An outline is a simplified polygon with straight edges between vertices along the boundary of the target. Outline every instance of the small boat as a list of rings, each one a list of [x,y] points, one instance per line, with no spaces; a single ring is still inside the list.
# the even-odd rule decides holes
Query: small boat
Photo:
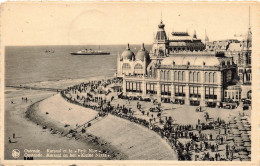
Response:
[[[99,50],[86,49],[84,50],[83,50],[76,52],[71,53],[71,55],[110,55],[110,52],[106,52]]]
[[[55,53],[55,50],[51,51],[52,50],[47,50],[46,48],[45,53]]]

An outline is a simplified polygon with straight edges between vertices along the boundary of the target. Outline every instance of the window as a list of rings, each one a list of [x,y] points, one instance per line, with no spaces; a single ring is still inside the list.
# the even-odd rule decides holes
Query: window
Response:
[[[175,96],[181,96],[185,97],[185,93],[183,91],[184,86],[176,85],[175,87],[174,85],[175,92]]]
[[[210,88],[206,87],[206,91],[205,94],[209,95],[209,89]]]
[[[198,72],[197,75],[197,81],[200,82],[200,72]]]
[[[182,74],[179,70],[178,75],[178,80],[181,81],[182,81]]]
[[[135,65],[134,69],[143,69],[142,65],[138,63],[138,64]]]
[[[185,73],[186,72],[182,71],[182,81],[185,81]]]
[[[154,83],[147,83],[146,86],[147,87],[146,92],[148,94],[156,94],[157,93],[155,89],[155,85],[157,84]]]
[[[167,73],[167,80],[171,80],[171,75],[169,70]]]
[[[196,72],[193,72],[193,78],[194,82],[197,82],[197,76]]]
[[[176,70],[174,73],[174,80],[177,81],[178,79],[178,72]]]
[[[170,85],[163,85],[165,84],[161,85],[161,95],[164,95],[171,96],[170,87]]]
[[[192,97],[199,98],[201,97],[198,90],[200,88],[196,86],[190,86],[189,89],[190,96],[188,97],[194,98]]]
[[[133,83],[133,92],[136,92],[137,88],[137,84],[135,83]]]
[[[129,86],[129,82],[126,82],[126,91],[127,93],[130,87]]]
[[[126,70],[131,69],[130,64],[126,63],[123,63],[122,68],[124,70]]]
[[[209,73],[205,72],[205,80],[203,81],[208,82],[208,74]]]
[[[192,72],[189,72],[189,81],[192,82],[193,81],[193,77]]]
[[[217,76],[215,71],[213,74],[213,83],[216,83],[217,81]]]
[[[205,99],[217,99],[217,95],[215,95],[215,88],[211,87],[205,87]]]
[[[134,73],[137,74],[142,74],[143,73],[143,69],[142,65],[138,63],[138,64],[135,65],[134,69]]]

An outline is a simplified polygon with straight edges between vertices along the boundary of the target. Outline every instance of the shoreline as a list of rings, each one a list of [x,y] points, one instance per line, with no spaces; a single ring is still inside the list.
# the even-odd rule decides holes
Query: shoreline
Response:
[[[101,117],[101,125],[97,125],[93,124],[89,129],[87,127],[87,133],[84,133],[88,136],[84,136],[84,134],[77,133],[73,136],[69,134],[70,130],[74,130],[76,128],[70,127],[77,124],[81,124],[88,120],[82,121],[78,121],[77,117],[71,117],[73,124],[68,127],[64,127],[64,122],[55,119],[51,119],[46,118],[45,112],[40,112],[41,108],[40,109],[40,104],[52,107],[53,106],[45,103],[44,102],[49,99],[59,95],[64,101],[64,102],[69,103],[76,107],[80,107],[85,108],[84,106],[80,105],[83,103],[74,103],[69,101],[67,97],[62,96],[62,92],[58,94],[53,92],[53,96],[50,96],[30,104],[26,110],[23,118],[27,119],[39,128],[40,127],[47,126],[47,129],[42,129],[47,133],[51,134],[52,136],[57,137],[65,138],[71,140],[75,140],[78,144],[83,143],[89,146],[94,149],[100,149],[100,152],[104,150],[109,153],[110,158],[105,158],[105,160],[133,160],[135,159],[130,159],[128,150],[127,151],[123,151],[112,143],[114,141],[113,139],[117,140],[117,138],[113,138],[112,140],[108,141],[106,137],[103,137],[103,132],[108,132],[101,129],[108,127],[105,125],[110,125],[111,121],[109,121],[104,124],[103,123],[107,120],[106,116],[103,121]],[[124,118],[111,114],[112,120],[114,116],[114,121],[124,123],[122,121],[128,122],[134,124],[130,127],[137,126],[146,129],[153,132],[159,136],[155,131],[147,129],[147,128],[139,124],[137,124]],[[11,89],[7,88],[5,95],[16,91],[32,91],[32,92],[36,91],[40,91],[44,92],[44,90],[27,89],[27,90],[24,89],[12,88]],[[58,102],[54,100],[50,101],[56,105],[61,106],[63,105]],[[167,140],[160,138],[160,142],[164,142],[168,145],[170,144]],[[141,151],[146,151],[144,147],[141,144]],[[119,123],[119,126],[114,126],[115,130],[121,127]],[[91,110],[97,113],[99,112],[94,109],[86,108]],[[56,107],[57,112],[59,112],[61,107]],[[136,155],[140,158],[139,154],[134,153],[130,155]],[[73,80],[72,82],[70,81],[69,83],[76,82],[79,80]],[[84,115],[80,114],[83,112],[78,112],[80,116],[79,117]],[[89,158],[83,158],[83,160],[89,160]],[[63,110],[64,114],[68,114],[67,112]],[[73,110],[72,112],[78,111],[77,109]],[[115,135],[121,136],[120,134],[116,133]],[[93,140],[97,141],[98,143],[94,142],[93,144]],[[87,79],[85,80],[91,81],[91,79]],[[141,158],[141,160],[147,160],[142,158]],[[15,96],[16,99],[20,98]],[[139,131],[140,132],[135,134],[143,133]],[[92,79],[96,80],[96,77]],[[48,85],[48,86],[52,86],[52,84]],[[65,86],[63,83],[61,86]],[[60,115],[64,115],[60,112]],[[73,159],[79,159],[78,157]],[[210,112],[212,111],[208,110],[210,114]],[[125,128],[127,130],[130,128]],[[37,133],[34,134],[39,135],[39,133],[35,134]],[[58,82],[56,85],[60,83]],[[96,136],[96,132],[98,133]],[[127,153],[120,153],[125,152]],[[55,83],[55,81],[52,82]],[[145,142],[142,143],[145,144]],[[94,130],[93,128],[94,125]],[[98,127],[95,126],[100,126]],[[155,139],[157,138],[152,138]],[[175,149],[170,149],[173,150]],[[172,160],[174,159],[169,159]]]
[[[18,86],[25,87],[31,87],[44,88],[61,89],[65,89],[70,86],[72,86],[79,83],[84,82],[99,80],[106,79],[110,79],[115,77],[113,76],[90,76],[86,78],[79,78],[75,79],[71,78],[65,79],[49,80],[43,81],[36,81],[32,82],[18,83],[7,85],[5,85],[6,88],[11,87],[20,87]]]
[[[78,141],[82,142],[88,145],[93,149],[103,152],[107,152],[109,153],[105,153],[110,157],[102,159],[105,160],[127,160],[127,156],[121,152],[120,152],[112,146],[108,144],[104,145],[103,144],[104,140],[93,135],[88,133],[84,133],[88,135],[86,136],[85,136],[79,132],[75,134],[75,137],[68,133],[75,128],[73,128],[71,126],[64,128],[62,123],[58,122],[59,121],[53,122],[49,121],[38,114],[39,104],[43,101],[47,99],[43,99],[33,104],[27,109],[26,113],[26,117],[36,124],[42,126],[40,127],[45,127],[46,125],[46,131],[50,131],[52,134],[57,135],[57,134],[63,136],[61,137],[66,137],[70,139],[74,139]],[[91,142],[96,139],[98,143],[94,142]],[[91,158],[100,160],[102,158]]]
[[[99,117],[97,121],[91,122],[91,126],[86,128],[86,133],[80,133],[82,127],[76,128],[77,133],[73,136],[69,134],[70,130],[75,130],[76,124],[82,125],[87,121],[92,120],[92,117],[87,117],[86,112],[94,112],[98,115],[98,112],[92,109],[83,107],[76,104],[73,104],[67,101],[59,94],[38,102],[30,106],[26,114],[29,119],[40,126],[46,126],[48,131],[65,138],[74,139],[77,141],[86,143],[96,149],[102,148],[101,151],[105,150],[108,152],[113,160],[146,160],[150,159],[167,160],[173,160],[177,159],[167,141],[163,139],[155,132],[148,129],[143,126],[118,117],[113,115],[109,115],[104,117]],[[67,116],[71,117],[67,119],[66,124],[69,124],[69,127],[64,127],[65,123],[63,119]],[[74,113],[79,114],[76,122],[74,115]],[[94,138],[100,143],[98,144],[92,142]],[[45,114],[46,109],[48,109],[48,115]],[[56,116],[62,112],[63,112],[62,116]],[[71,111],[67,110],[71,107]],[[140,149],[146,149],[145,151]]]

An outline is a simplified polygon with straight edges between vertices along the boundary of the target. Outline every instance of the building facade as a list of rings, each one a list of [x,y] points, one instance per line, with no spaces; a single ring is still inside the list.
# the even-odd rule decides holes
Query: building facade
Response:
[[[150,52],[146,51],[143,44],[136,55],[131,51],[128,44],[126,49],[117,60],[117,76],[123,78],[123,95],[128,96],[132,96],[144,98],[148,98],[164,102],[168,102],[192,105],[209,106],[220,106],[227,96],[225,90],[233,89],[228,87],[236,85],[237,72],[238,64],[234,63],[234,58],[230,56],[225,56],[224,51],[211,51],[207,50],[204,44],[198,39],[195,32],[191,40],[174,40],[167,38],[164,28],[165,26],[162,21],[158,26],[158,30],[153,43],[152,49]],[[177,33],[175,32],[171,34],[184,37],[190,36],[186,33]],[[238,95],[238,101],[241,97],[241,89]],[[183,45],[179,45],[181,41]]]
[[[233,39],[209,42],[209,41],[205,42],[207,51],[224,52],[225,56],[233,58],[234,63],[237,65],[237,72],[238,74],[236,79],[237,81],[237,85],[242,89],[241,92],[241,98],[247,98],[251,95],[252,91],[251,87],[252,81],[252,67],[251,63],[252,47],[252,34],[250,25],[249,24],[248,33],[239,36],[243,38],[241,40]],[[239,93],[239,90],[235,93]],[[229,91],[228,88],[227,91]]]

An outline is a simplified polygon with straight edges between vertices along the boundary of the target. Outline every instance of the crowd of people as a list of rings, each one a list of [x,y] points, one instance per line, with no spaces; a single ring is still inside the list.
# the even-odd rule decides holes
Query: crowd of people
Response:
[[[107,96],[111,92],[110,88],[106,88],[110,85],[113,84],[121,83],[121,80],[117,79],[108,79],[110,80],[96,81],[91,81],[87,83],[82,83],[69,88],[64,91],[61,91],[61,95],[69,101],[69,102],[80,105],[84,107],[90,108],[99,112],[98,116],[103,116],[110,114],[130,121],[141,125],[159,134],[162,138],[166,140],[178,156],[178,160],[210,160],[214,161],[227,160],[233,160],[236,150],[235,146],[229,139],[230,130],[228,125],[230,124],[219,118],[209,122],[210,116],[205,112],[205,119],[209,123],[202,123],[198,118],[198,122],[195,126],[190,124],[182,125],[175,123],[172,117],[166,117],[162,121],[161,110],[158,111],[157,118],[151,113],[143,111],[139,102],[136,104],[137,109],[141,111],[143,116],[149,116],[149,120],[145,118],[136,117],[133,110],[124,105],[117,104],[115,107],[110,103],[113,102],[114,96],[110,97],[109,100],[102,96]],[[220,150],[219,146],[226,146],[225,153]],[[126,100],[130,103],[129,99]],[[207,133],[208,130],[212,131]]]

